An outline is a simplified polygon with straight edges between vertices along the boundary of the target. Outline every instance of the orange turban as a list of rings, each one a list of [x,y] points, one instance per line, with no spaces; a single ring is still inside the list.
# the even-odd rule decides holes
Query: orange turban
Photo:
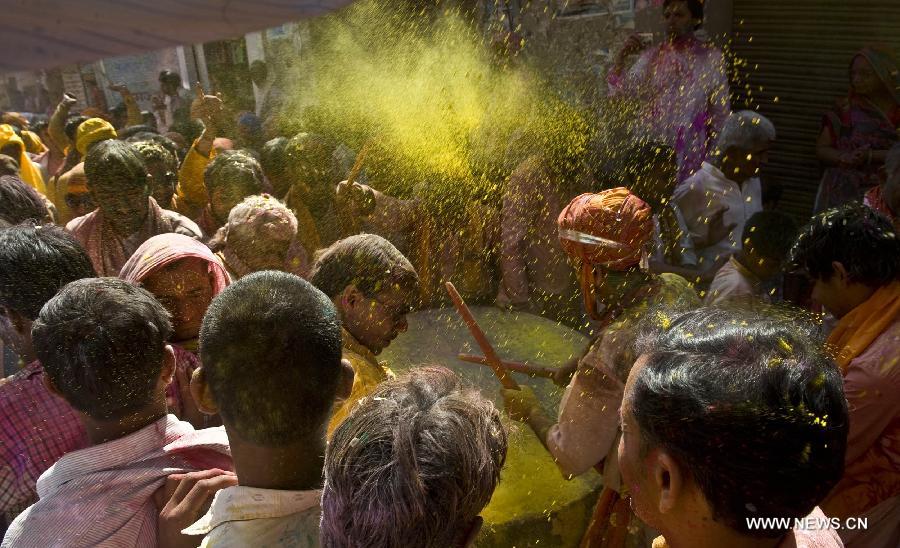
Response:
[[[559,235],[562,247],[572,258],[613,271],[622,271],[640,264],[645,244],[652,238],[653,231],[652,210],[646,203],[623,186],[595,194],[584,194],[574,199],[560,214],[558,220]]]
[[[595,194],[584,194],[574,199],[559,215],[558,224],[560,242],[567,254],[580,263],[580,283],[586,310],[592,318],[600,320],[594,298],[594,270],[596,266],[611,271],[623,271],[639,265],[642,259],[645,245],[653,235],[652,208],[626,188],[620,187]]]

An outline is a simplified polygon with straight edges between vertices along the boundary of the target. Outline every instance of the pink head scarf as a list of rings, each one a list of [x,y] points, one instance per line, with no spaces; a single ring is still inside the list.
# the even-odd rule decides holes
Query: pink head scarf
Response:
[[[209,250],[205,245],[190,237],[174,233],[167,233],[152,237],[144,242],[126,262],[119,275],[121,279],[137,284],[156,271],[182,259],[189,258],[198,258],[207,262],[209,273],[213,288],[213,296],[217,295],[227,287],[231,281],[220,259]]]

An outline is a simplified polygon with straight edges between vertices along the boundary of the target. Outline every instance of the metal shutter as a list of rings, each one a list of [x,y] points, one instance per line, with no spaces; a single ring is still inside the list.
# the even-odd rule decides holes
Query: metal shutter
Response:
[[[734,0],[734,19],[732,49],[737,59],[746,60],[746,65],[736,67],[742,81],[733,81],[734,108],[756,107],[776,124],[778,140],[763,176],[784,186],[780,209],[804,221],[810,216],[822,171],[815,156],[815,143],[821,128],[822,115],[849,89],[849,66],[852,55],[863,46],[873,44],[888,45],[895,53],[900,52],[900,0]]]

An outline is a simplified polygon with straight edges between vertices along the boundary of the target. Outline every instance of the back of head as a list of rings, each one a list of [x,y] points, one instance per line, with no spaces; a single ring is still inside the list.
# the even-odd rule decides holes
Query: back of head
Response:
[[[638,425],[644,452],[661,447],[681,465],[703,493],[717,522],[748,536],[781,537],[783,530],[749,530],[746,518],[776,516],[792,519],[806,517],[842,477],[849,422],[841,372],[824,352],[812,325],[785,311],[708,308],[691,311],[672,321],[668,328],[645,338],[638,346],[646,364],[633,370],[627,402]]]
[[[785,260],[796,240],[798,229],[797,223],[788,215],[774,211],[761,211],[751,216],[745,225],[742,240],[745,248],[753,250],[754,254],[760,257],[770,259],[780,264]]]
[[[137,140],[128,142],[141,156],[144,161],[145,165],[151,162],[161,162],[171,169],[177,171],[178,167],[177,159],[176,155],[156,140]]]
[[[85,171],[89,188],[94,189],[102,188],[111,190],[147,187],[147,170],[142,157],[130,144],[115,140],[106,140],[95,145],[85,157]]]
[[[285,154],[288,139],[284,137],[277,137],[266,142],[260,152],[260,162],[264,173],[276,188],[277,195],[281,189],[278,188],[280,182],[286,178],[287,174]]]
[[[169,70],[164,70],[160,72],[158,79],[160,83],[168,85],[174,87],[180,87],[182,83],[181,77],[179,74]]]
[[[411,372],[402,378],[382,384],[372,395],[361,402],[335,432],[326,452],[325,477],[322,505],[321,543],[326,548],[369,546],[389,548],[455,546],[468,533],[475,519],[491,498],[506,458],[507,438],[498,410],[475,389],[463,387],[455,374],[445,368],[423,368]]]
[[[90,118],[86,117],[88,116],[79,115],[68,118],[65,124],[64,131],[69,140],[74,143],[76,138],[78,127],[84,122]]]
[[[747,151],[776,139],[776,131],[774,125],[769,119],[754,111],[744,110],[731,113],[720,131],[717,143],[717,147],[723,154],[730,149],[735,149],[741,151]]]
[[[331,155],[335,147],[325,136],[311,133],[301,133],[292,137],[285,146],[284,155],[288,176],[294,180],[308,184],[314,184],[328,176],[331,165]]]
[[[300,277],[280,272],[266,271],[245,276],[217,296],[207,310],[200,333],[200,354],[208,384],[230,434],[252,443],[265,446],[284,446],[323,432],[335,398],[341,371],[341,330],[337,313],[330,299]]]
[[[150,293],[128,282],[114,278],[95,278],[71,282],[44,306],[34,325],[32,333],[35,352],[54,386],[73,407],[96,420],[116,420],[135,412],[164,396],[161,390],[157,393],[167,341],[172,331],[168,313]]]
[[[22,181],[18,176],[2,175],[0,179],[0,228],[18,224],[30,220],[38,223],[49,222],[50,214],[44,200],[37,191]]]
[[[791,253],[791,261],[794,268],[806,273],[814,279],[829,280],[834,273],[832,262],[840,262],[849,274],[852,282],[860,283],[873,287],[883,286],[900,279],[900,240],[894,228],[888,219],[871,209],[859,204],[851,204],[827,211],[817,216],[802,230]]]
[[[67,283],[77,280],[96,276],[89,257],[83,248],[68,232],[54,225],[37,226],[25,224],[0,231],[0,305],[17,312],[30,320],[36,319],[42,307]]]
[[[265,190],[263,182],[263,173],[259,162],[248,152],[241,150],[227,150],[217,155],[208,165],[204,174],[204,181],[210,195],[219,188],[226,187],[241,191],[244,196],[248,196],[261,193]]]
[[[148,136],[142,134],[159,135],[158,131],[152,126],[142,124],[140,125],[133,125],[125,127],[117,131],[119,139],[131,142],[135,140],[146,140]]]
[[[392,286],[398,286],[403,289],[417,290],[419,282],[418,275],[409,260],[387,240],[379,236],[370,234],[359,234],[338,241],[321,253],[312,268],[309,279],[318,288],[332,299],[352,284],[368,297]]]

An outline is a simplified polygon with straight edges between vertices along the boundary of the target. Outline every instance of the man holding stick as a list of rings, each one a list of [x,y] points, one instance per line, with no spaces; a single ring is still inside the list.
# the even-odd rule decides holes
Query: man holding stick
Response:
[[[615,450],[619,434],[618,415],[625,381],[635,359],[633,347],[638,323],[651,309],[662,307],[676,309],[699,306],[699,299],[686,280],[672,274],[654,275],[642,268],[646,245],[653,233],[652,211],[645,202],[625,188],[616,188],[596,194],[583,194],[572,201],[561,213],[558,220],[560,240],[565,251],[579,267],[579,276],[585,305],[590,316],[598,322],[598,336],[577,364],[576,371],[561,403],[558,422],[543,414],[538,398],[526,386],[519,390],[502,390],[506,408],[510,416],[531,426],[566,476],[580,475],[595,467],[602,467],[607,491],[602,499],[609,511],[625,510],[625,504],[618,494],[621,484]],[[605,523],[595,519],[602,530]],[[601,529],[597,537],[605,535]]]

